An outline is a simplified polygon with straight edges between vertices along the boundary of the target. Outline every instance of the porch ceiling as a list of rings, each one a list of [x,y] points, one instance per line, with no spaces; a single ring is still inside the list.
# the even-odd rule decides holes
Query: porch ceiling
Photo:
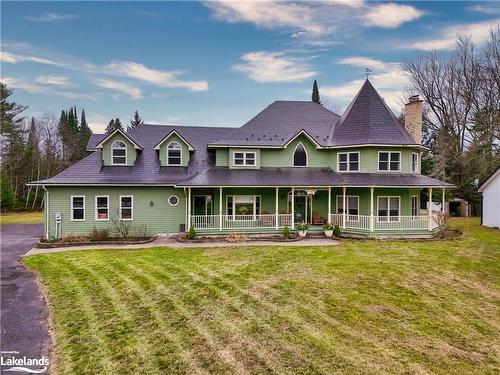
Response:
[[[178,187],[187,187],[250,186],[264,186],[268,187],[285,186],[308,187],[312,186],[323,187],[331,186],[376,187],[440,187],[451,188],[453,185],[420,174],[372,173],[336,173],[327,168],[262,168],[258,170],[251,170],[220,168],[216,167],[208,170],[183,183],[177,183]]]

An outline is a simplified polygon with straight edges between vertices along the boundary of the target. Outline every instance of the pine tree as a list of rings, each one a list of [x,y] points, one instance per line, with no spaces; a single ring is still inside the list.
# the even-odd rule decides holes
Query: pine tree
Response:
[[[105,130],[106,133],[110,133],[117,129],[119,129],[123,130],[123,127],[119,118],[115,118],[110,120]]]
[[[130,122],[130,126],[132,129],[139,125],[143,124],[143,121],[139,114],[137,110],[134,113],[134,117]]]
[[[9,176],[5,173],[2,172],[0,178],[0,206],[3,211],[7,211],[13,208],[14,202],[14,195],[12,189],[12,185]]]
[[[318,86],[316,81],[315,79],[313,83],[312,96],[312,102],[314,102],[321,105],[321,103]]]

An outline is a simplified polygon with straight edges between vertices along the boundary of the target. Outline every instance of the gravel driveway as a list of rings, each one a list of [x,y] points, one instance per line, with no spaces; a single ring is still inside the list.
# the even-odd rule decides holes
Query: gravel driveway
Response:
[[[4,360],[14,355],[17,358],[40,358],[44,356],[48,358],[50,350],[50,337],[48,332],[47,319],[48,313],[33,273],[27,270],[20,262],[20,257],[30,250],[43,232],[43,224],[8,224],[0,226],[1,234],[1,317],[1,349]],[[2,366],[2,371],[7,367]]]

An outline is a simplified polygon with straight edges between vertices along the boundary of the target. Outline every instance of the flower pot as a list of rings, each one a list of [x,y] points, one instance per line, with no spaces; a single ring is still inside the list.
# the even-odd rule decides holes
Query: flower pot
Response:
[[[331,238],[333,235],[333,229],[331,230],[324,230],[324,233],[326,237]]]
[[[307,230],[300,230],[299,229],[298,234],[300,237],[305,237],[307,233]]]

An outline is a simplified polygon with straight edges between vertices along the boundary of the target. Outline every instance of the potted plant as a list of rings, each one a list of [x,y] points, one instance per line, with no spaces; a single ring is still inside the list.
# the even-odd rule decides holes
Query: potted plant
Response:
[[[298,230],[298,233],[300,237],[305,237],[307,233],[307,228],[308,230],[309,225],[306,223],[301,222],[296,225],[296,229]]]
[[[324,233],[326,237],[331,238],[333,236],[334,226],[334,225],[329,223],[325,223],[323,226]]]

